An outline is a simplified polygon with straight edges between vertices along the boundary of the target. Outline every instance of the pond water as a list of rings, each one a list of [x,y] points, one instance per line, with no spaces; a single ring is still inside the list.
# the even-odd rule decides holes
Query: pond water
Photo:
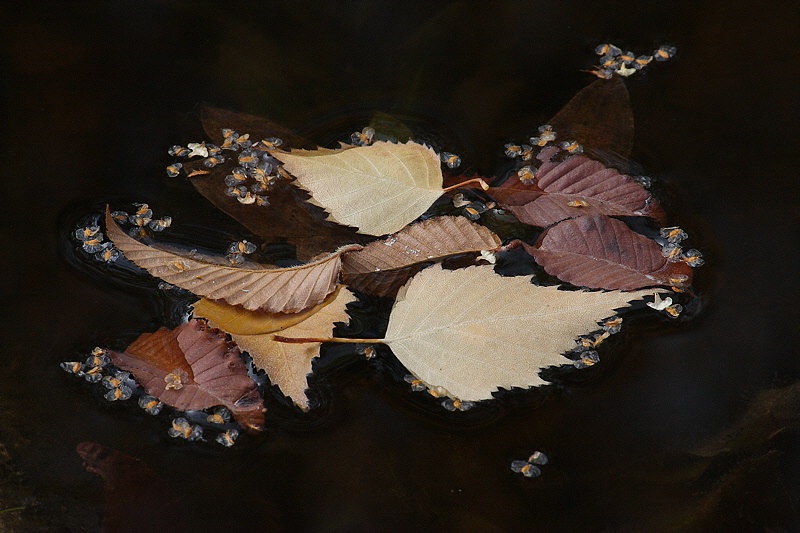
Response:
[[[797,331],[798,189],[794,163],[800,119],[793,80],[800,62],[794,42],[800,7],[781,1],[759,10],[744,2],[618,2],[568,7],[560,2],[331,3],[275,2],[238,7],[216,2],[121,2],[40,3],[3,18],[3,272],[4,316],[0,379],[0,529],[12,531],[99,531],[104,513],[120,517],[116,529],[261,530],[357,531],[362,530],[762,530],[766,527],[800,529],[800,366],[792,343]],[[184,182],[164,177],[168,147],[204,138],[197,114],[202,102],[272,119],[324,145],[366,125],[376,111],[395,116],[460,155],[468,167],[487,175],[503,167],[503,143],[523,139],[589,82],[593,45],[607,41],[642,52],[668,42],[678,47],[676,58],[628,81],[636,125],[633,159],[658,181],[669,220],[684,227],[708,259],[695,278],[701,304],[696,315],[680,323],[646,317],[623,329],[591,377],[504,398],[459,417],[409,393],[390,357],[367,363],[344,347],[329,350],[315,368],[321,408],[305,416],[269,398],[268,429],[263,437],[244,438],[232,450],[175,442],[165,435],[164,421],[107,401],[57,367],[97,345],[120,346],[164,324],[170,302],[148,286],[122,283],[77,263],[69,233],[79,218],[105,204],[144,201],[190,227],[241,231]],[[84,470],[76,446],[90,441],[139,459],[170,489],[124,469],[115,490],[129,505],[106,509],[101,477]],[[551,460],[533,480],[511,473],[509,463],[541,449]]]

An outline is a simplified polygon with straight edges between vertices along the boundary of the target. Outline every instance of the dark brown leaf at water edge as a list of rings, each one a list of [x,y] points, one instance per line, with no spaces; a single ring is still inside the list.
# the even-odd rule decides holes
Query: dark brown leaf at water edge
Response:
[[[164,403],[179,410],[200,410],[219,405],[227,407],[240,425],[249,432],[256,432],[263,429],[264,421],[263,403],[255,384],[248,376],[246,366],[235,346],[229,345],[223,332],[209,327],[202,321],[193,319],[173,329],[162,328],[153,333],[144,333],[123,352],[109,351],[112,362],[120,368],[129,371],[148,394],[156,397]]]
[[[687,285],[691,283],[692,269],[684,262],[670,262],[662,255],[660,246],[654,241],[633,231],[624,222],[600,215],[565,220],[545,231],[535,246],[524,245],[526,249],[549,274],[574,285],[596,289],[631,290],[654,286]],[[671,280],[680,279],[680,284]]]
[[[501,245],[500,239],[491,231],[462,217],[444,216],[429,219],[409,226],[383,240],[371,243],[361,250],[344,256],[342,274],[343,282],[358,290],[379,296],[394,296],[399,288],[412,276],[426,265],[452,255],[496,249]]]
[[[99,444],[90,442],[83,442],[77,445],[76,451],[83,460],[83,466],[87,471],[99,475],[104,481],[104,502],[102,528],[103,532],[140,531],[183,531],[186,526],[183,517],[186,511],[177,494],[157,473],[140,460]]]
[[[222,144],[224,139],[222,129],[231,129],[240,134],[249,134],[253,142],[268,138],[279,138],[286,144],[295,148],[313,148],[313,144],[291,130],[266,118],[209,106],[204,106],[201,111],[201,118],[204,131],[215,144]]]
[[[523,183],[515,173],[497,187],[490,188],[488,194],[505,208],[511,211],[523,223],[541,227],[546,227],[562,220],[588,215],[645,216],[653,218],[662,224],[664,220],[664,214],[658,203],[646,189],[632,178],[583,155],[572,156],[563,161],[550,161],[551,157],[557,153],[556,148],[547,148],[538,155],[541,165],[535,174],[535,183]]]

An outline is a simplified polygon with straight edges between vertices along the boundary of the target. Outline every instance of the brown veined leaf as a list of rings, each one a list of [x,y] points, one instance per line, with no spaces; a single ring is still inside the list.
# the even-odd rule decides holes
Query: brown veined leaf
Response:
[[[491,266],[475,266],[450,272],[436,265],[416,275],[399,293],[392,312],[384,341],[406,368],[429,385],[444,387],[452,397],[474,401],[492,398],[492,392],[499,388],[530,387],[546,383],[537,373],[545,367],[570,363],[562,354],[574,348],[576,337],[598,329],[597,321],[614,314],[614,310],[653,292],[597,292],[561,291],[556,287],[534,286],[527,277],[503,277],[496,274]]]
[[[692,269],[685,262],[670,262],[662,255],[660,246],[654,241],[633,231],[624,222],[600,215],[595,215],[562,221],[544,232],[535,246],[524,245],[526,249],[548,273],[564,281],[581,287],[624,290],[630,290],[662,285],[675,285],[686,286],[691,283]]]
[[[193,304],[193,317],[206,319],[211,326],[230,334],[255,335],[271,333],[283,330],[305,320],[333,301],[337,296],[341,286],[340,285],[318,305],[296,313],[270,313],[263,311],[249,311],[240,306],[232,306],[219,301],[202,298]]]
[[[342,276],[343,282],[356,289],[379,296],[393,296],[406,281],[428,263],[437,261],[451,255],[492,250],[502,245],[500,239],[491,231],[460,216],[442,216],[429,219],[409,226],[381,241],[375,241],[359,251],[345,255],[343,262]]]
[[[341,267],[341,254],[361,248],[359,245],[346,246],[318,260],[295,267],[283,268],[241,268],[200,261],[146,245],[130,237],[115,223],[107,207],[106,220],[106,229],[109,237],[128,259],[160,279],[206,298],[223,300],[230,305],[240,305],[249,310],[262,310],[273,313],[282,312],[292,313],[317,305],[336,288]]]
[[[489,190],[488,194],[504,207],[510,210],[522,222],[535,226],[546,227],[562,220],[587,215],[644,216],[653,218],[660,222],[664,222],[664,215],[659,205],[647,190],[630,176],[622,174],[614,169],[605,167],[602,163],[581,155],[572,156],[563,161],[549,161],[556,152],[556,148],[546,148],[538,156],[542,163],[536,173],[535,183],[525,185],[515,173],[502,184]]]
[[[239,424],[249,432],[255,432],[263,429],[264,419],[263,403],[254,382],[248,377],[247,368],[240,356],[238,348],[229,345],[223,332],[209,327],[200,320],[193,319],[173,329],[162,328],[153,333],[144,333],[123,352],[109,351],[110,358],[117,367],[131,372],[139,384],[151,395],[179,410],[200,410],[219,405],[227,407]]]
[[[294,344],[275,342],[272,334],[252,335],[231,334],[232,338],[240,348],[248,352],[252,358],[255,366],[265,370],[272,383],[279,387],[284,395],[291,398],[301,409],[308,410],[309,406],[305,391],[308,387],[307,377],[312,371],[312,360],[319,356],[320,343]],[[283,330],[283,334],[299,337],[327,337],[331,335],[335,322],[348,320],[346,305],[357,298],[347,289],[341,289],[334,300],[306,319]]]
[[[410,141],[404,144],[377,142],[369,146],[357,147],[332,153],[319,154],[314,151],[300,150],[273,153],[274,157],[283,162],[285,169],[297,178],[297,183],[312,194],[311,201],[330,212],[329,220],[356,228],[359,232],[371,235],[382,235],[397,231],[423,214],[442,193],[442,175],[439,157],[431,148]]]

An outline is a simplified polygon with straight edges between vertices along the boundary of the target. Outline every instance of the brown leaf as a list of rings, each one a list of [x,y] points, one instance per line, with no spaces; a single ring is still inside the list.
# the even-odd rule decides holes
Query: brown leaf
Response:
[[[206,319],[213,326],[230,334],[253,335],[270,333],[283,330],[305,320],[335,299],[341,286],[338,286],[322,303],[297,313],[270,313],[263,311],[249,311],[240,306],[232,306],[219,301],[202,298],[193,304],[193,317]]]
[[[314,146],[301,136],[281,125],[262,117],[227,110],[209,106],[203,106],[201,113],[202,125],[207,135],[217,144],[222,144],[223,140],[222,129],[232,129],[241,134],[249,133],[253,141],[274,137],[280,138],[287,144],[293,147],[310,147]]]
[[[427,263],[434,262],[451,255],[496,249],[501,243],[500,239],[491,231],[460,216],[440,216],[407,227],[384,240],[371,243],[360,251],[348,254],[344,257],[342,274],[343,282],[359,290],[379,296],[393,296],[404,283]]]
[[[688,276],[680,285],[690,285],[692,269],[684,262],[670,262],[662,256],[660,246],[654,241],[633,231],[624,222],[600,215],[594,215],[563,221],[545,231],[535,247],[524,245],[526,249],[548,273],[564,281],[581,287],[623,290],[629,290],[662,285],[676,285],[669,279],[677,276]]]
[[[602,151],[625,157],[629,156],[633,146],[634,128],[634,120],[628,92],[624,82],[616,76],[609,80],[597,80],[578,92],[549,122],[562,140],[575,140],[589,149]]]
[[[489,190],[488,194],[504,207],[510,210],[522,222],[536,226],[545,227],[565,219],[598,214],[621,216],[649,216],[663,223],[663,211],[649,192],[632,178],[583,155],[572,156],[561,162],[549,160],[557,151],[553,148],[547,148],[537,156],[543,161],[536,173],[535,184],[523,184],[515,173],[502,184]]]
[[[229,346],[223,333],[207,326],[201,321],[194,319],[173,329],[162,328],[153,333],[144,333],[123,352],[109,352],[112,362],[118,367],[131,372],[146,392],[178,410],[200,410],[219,405],[227,407],[240,425],[248,431],[253,432],[263,429],[264,420],[263,403],[254,383],[248,376],[246,367],[236,347]]]
[[[83,466],[87,471],[99,475],[104,481],[104,505],[102,528],[103,532],[140,531],[181,531],[186,527],[183,517],[186,511],[177,494],[157,473],[140,460],[99,444],[90,442],[83,442],[77,445],[76,451],[83,460]]]
[[[294,344],[275,342],[272,334],[254,335],[244,335],[232,334],[231,336],[238,346],[249,353],[257,367],[265,370],[272,383],[278,386],[284,394],[303,410],[309,410],[308,399],[305,392],[308,386],[307,377],[312,371],[312,360],[319,356],[320,343]],[[355,300],[355,296],[346,289],[341,289],[333,301],[305,320],[283,330],[283,334],[294,337],[330,337],[336,321],[347,321],[346,305]]]
[[[336,288],[341,267],[341,254],[361,247],[357,245],[341,248],[332,254],[307,264],[286,268],[241,268],[202,261],[145,245],[127,235],[115,222],[107,208],[106,219],[106,228],[109,237],[128,259],[160,279],[204,297],[223,300],[229,304],[240,305],[249,310],[263,310],[269,312],[296,312],[318,304]]]

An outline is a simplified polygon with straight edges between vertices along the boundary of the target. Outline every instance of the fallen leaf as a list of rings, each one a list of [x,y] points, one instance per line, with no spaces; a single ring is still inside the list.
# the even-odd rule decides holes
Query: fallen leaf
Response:
[[[183,518],[186,511],[177,494],[157,473],[140,460],[99,444],[90,442],[83,442],[77,445],[76,451],[83,460],[83,466],[87,471],[98,475],[102,478],[104,486],[104,501],[102,527],[103,532],[140,531],[180,531],[187,527]]]
[[[407,369],[429,385],[444,387],[452,397],[472,401],[490,399],[497,388],[530,387],[546,383],[538,374],[539,369],[571,362],[561,354],[572,349],[578,336],[599,329],[597,321],[614,314],[614,310],[653,292],[597,292],[561,291],[555,286],[534,286],[528,277],[503,277],[495,274],[491,266],[475,266],[450,272],[436,265],[417,274],[398,294],[384,340]]]
[[[250,432],[260,431],[264,425],[263,403],[254,382],[248,377],[247,368],[236,347],[229,346],[223,333],[209,327],[200,320],[193,319],[173,329],[162,328],[153,333],[144,333],[123,352],[108,351],[112,361],[118,367],[131,373],[148,394],[179,410],[200,410],[219,405],[227,407],[240,425]]]
[[[460,216],[441,216],[408,226],[384,240],[371,243],[361,250],[346,255],[343,260],[342,274],[343,282],[356,289],[379,296],[393,296],[407,280],[427,264],[451,255],[492,250],[502,245],[500,239],[491,231]]]
[[[341,254],[351,250],[360,249],[358,245],[341,248],[335,252],[315,261],[294,267],[284,268],[242,268],[201,261],[146,245],[128,236],[115,222],[107,208],[106,219],[106,229],[109,237],[128,259],[160,279],[203,297],[223,300],[230,305],[240,305],[249,310],[263,310],[269,312],[296,312],[319,304],[336,288],[341,267]]]
[[[624,222],[600,215],[581,217],[563,221],[545,231],[535,246],[523,245],[526,249],[549,274],[574,285],[591,288],[630,290],[661,285],[677,285],[669,279],[681,279],[681,285],[690,285],[693,270],[684,262],[670,262],[662,255],[660,246],[654,241],[633,231]]]
[[[382,235],[397,231],[423,214],[442,193],[442,175],[439,157],[431,148],[412,142],[397,144],[379,141],[371,145],[321,154],[306,150],[295,150],[291,152],[276,152],[272,155],[282,162],[286,170],[297,178],[297,183],[312,194],[311,201],[327,210],[331,221],[358,228],[359,232],[371,235]]]
[[[558,150],[554,148],[546,148],[537,156],[543,162],[535,174],[535,182],[528,184],[522,182],[516,173],[500,185],[489,189],[488,194],[505,208],[509,209],[520,221],[534,226],[545,227],[565,219],[588,215],[648,216],[663,223],[664,215],[659,205],[647,190],[632,178],[583,155],[572,156],[563,161],[549,161]]]
[[[249,353],[256,367],[265,370],[272,383],[279,387],[285,396],[290,397],[302,410],[308,410],[309,406],[305,391],[308,387],[307,377],[312,371],[312,360],[319,356],[320,343],[290,344],[273,341],[273,334],[253,335],[232,334],[231,337],[238,346]],[[346,305],[357,298],[347,289],[341,289],[334,300],[306,319],[283,330],[283,334],[302,337],[330,337],[336,321],[347,321]]]
[[[206,133],[216,144],[221,145],[224,140],[222,129],[231,129],[236,131],[240,134],[250,134],[253,141],[274,137],[280,138],[285,143],[295,147],[309,147],[314,146],[291,130],[279,124],[262,117],[227,110],[204,105],[201,112],[202,125]]]
[[[263,311],[250,311],[240,306],[232,306],[219,301],[202,298],[193,304],[193,317],[206,319],[213,326],[230,334],[251,335],[265,334],[283,330],[305,320],[333,301],[336,297],[341,286],[339,286],[321,303],[298,313],[270,313]]]

